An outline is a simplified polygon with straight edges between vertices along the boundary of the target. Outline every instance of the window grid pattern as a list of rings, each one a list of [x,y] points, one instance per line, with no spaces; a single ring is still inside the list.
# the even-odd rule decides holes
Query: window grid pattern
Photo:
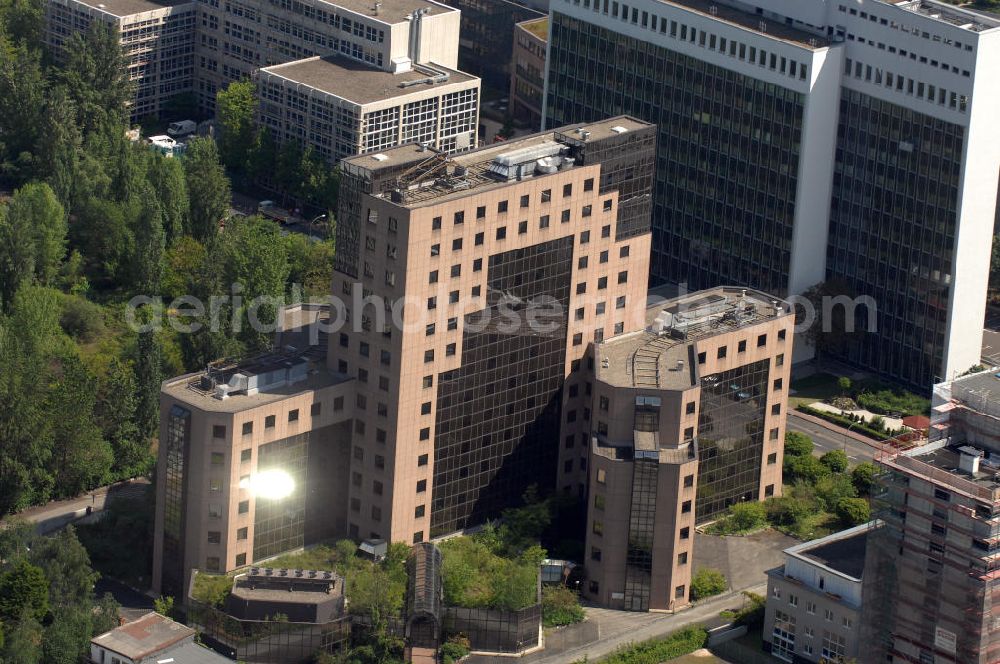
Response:
[[[167,423],[164,512],[162,586],[164,591],[174,595],[183,589],[184,583],[183,573],[185,516],[185,467],[187,463],[190,439],[191,412],[175,404],[170,410]]]
[[[561,392],[565,363],[568,305],[572,263],[573,238],[569,237],[490,256],[488,276],[489,308],[464,317],[461,368],[438,375],[431,537],[453,532],[499,514],[503,508],[516,503],[532,483],[544,491],[556,478],[558,448],[550,443],[559,437]],[[545,320],[556,328],[544,336],[531,331],[524,319],[512,332],[497,324],[511,322],[499,308],[511,306],[499,297],[504,292],[527,302],[538,296],[550,296],[561,304],[559,317]],[[484,325],[487,315],[494,325]]]
[[[804,103],[803,95],[792,89],[764,82],[553,11],[551,28],[548,126],[594,121],[623,112],[657,124],[659,129],[652,225],[652,282],[685,283],[694,290],[730,283],[746,283],[781,296],[787,291]],[[605,57],[613,49],[615,58]]]
[[[635,611],[648,611],[651,585],[652,552],[656,506],[658,470],[658,452],[656,457],[648,458],[636,457],[633,464],[633,475],[629,521],[629,531],[626,555],[626,573],[624,595],[625,609]]]
[[[849,295],[868,295],[877,302],[876,332],[867,333],[871,312],[861,305],[855,309],[855,333],[848,335],[842,348],[829,349],[834,355],[910,384],[924,386],[942,379],[940,363],[944,350],[952,279],[964,137],[964,128],[845,88],[842,92],[827,261],[827,280],[843,284]]]
[[[290,495],[281,499],[269,499],[257,496],[255,500],[253,560],[257,561],[305,545],[306,501],[306,485],[308,461],[309,433],[304,433],[261,446],[258,451],[257,473],[261,473],[270,469],[283,470],[293,479],[294,487]]]
[[[759,491],[770,366],[770,360],[764,360],[702,378],[698,433],[699,474],[696,504],[696,521],[702,523],[724,513],[730,506],[739,502],[757,500]]]

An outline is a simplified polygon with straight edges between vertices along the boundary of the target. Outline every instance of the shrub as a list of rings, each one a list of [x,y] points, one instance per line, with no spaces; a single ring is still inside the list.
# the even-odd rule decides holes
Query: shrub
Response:
[[[835,474],[818,479],[814,486],[815,494],[825,510],[830,512],[835,511],[837,505],[843,498],[855,498],[857,494],[849,475],[843,474]]]
[[[874,392],[866,390],[857,395],[857,402],[867,410],[884,415],[900,413],[907,415],[925,414],[929,412],[930,404],[929,399],[905,390],[881,389]]]
[[[230,593],[233,583],[233,578],[224,574],[212,574],[199,572],[195,577],[192,593],[194,599],[207,605],[217,608],[222,607]]]
[[[690,595],[693,602],[695,601],[720,594],[726,590],[728,586],[726,577],[721,571],[710,568],[703,568],[694,575],[691,581]]]
[[[849,463],[848,457],[843,450],[832,450],[820,456],[820,460],[832,473],[841,473],[847,470]]]
[[[818,459],[810,455],[810,456],[797,457],[792,459],[787,466],[787,470],[791,480],[800,479],[813,484],[830,473],[830,469]]]
[[[577,593],[563,586],[545,586],[542,590],[542,613],[544,627],[555,627],[577,623],[585,620],[585,612],[579,604]]]
[[[516,610],[535,604],[537,600],[538,556],[540,549],[532,547],[515,559],[501,557],[490,550],[484,542],[468,537],[456,537],[443,542],[440,546],[442,553],[442,575],[446,603],[455,606]]]
[[[838,386],[843,394],[848,394],[852,387],[852,382],[850,378],[845,376],[838,377]]]
[[[836,504],[836,513],[843,523],[850,526],[858,525],[868,522],[871,517],[871,513],[869,504],[866,499],[858,498],[843,498]]]
[[[863,462],[854,468],[851,473],[852,482],[859,496],[869,496],[876,482],[876,479],[879,472],[877,466],[871,462]]]
[[[797,408],[798,411],[820,418],[846,428],[850,427],[851,431],[857,432],[879,441],[887,440],[888,436],[884,433],[876,430],[866,424],[854,424],[850,418],[845,416],[816,409],[804,404],[800,404]],[[786,449],[786,460],[787,458],[787,447]]]
[[[742,532],[753,530],[761,527],[765,525],[767,521],[767,512],[764,504],[757,502],[745,502],[732,505],[729,509],[729,518],[733,526],[737,531]]]
[[[814,504],[807,500],[787,495],[768,499],[765,504],[769,522],[777,526],[792,526],[810,515],[814,510]]]
[[[463,635],[456,635],[448,638],[446,642],[441,645],[440,651],[442,664],[453,664],[458,661],[467,656],[471,651],[469,639]]]
[[[787,431],[785,435],[785,443],[784,450],[785,458],[807,456],[811,455],[813,448],[813,443],[811,439],[808,435],[799,432],[791,431]]]
[[[877,415],[872,417],[868,424],[873,430],[880,432],[884,432],[886,428],[885,420],[881,415]]]
[[[708,636],[707,632],[703,626],[691,626],[673,633],[666,638],[647,641],[622,648],[603,660],[603,664],[657,664],[683,656],[704,647]]]
[[[77,296],[64,296],[62,302],[62,310],[60,316],[59,324],[65,332],[79,342],[87,343],[97,340],[105,331],[105,326],[102,308],[96,304]]]

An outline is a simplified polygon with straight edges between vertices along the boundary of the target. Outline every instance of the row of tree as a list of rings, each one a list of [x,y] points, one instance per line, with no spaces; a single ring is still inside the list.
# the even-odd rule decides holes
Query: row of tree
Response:
[[[99,575],[91,569],[87,553],[70,527],[53,537],[37,536],[30,524],[16,523],[0,529],[0,627],[0,662],[6,664],[77,664],[87,657],[91,637],[119,626],[119,605],[109,594],[97,600],[93,589]]]

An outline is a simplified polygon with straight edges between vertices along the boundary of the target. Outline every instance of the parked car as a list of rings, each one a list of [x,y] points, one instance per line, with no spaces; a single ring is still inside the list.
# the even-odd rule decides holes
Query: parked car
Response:
[[[180,121],[174,122],[168,125],[167,134],[171,136],[184,136],[193,133],[197,128],[197,123],[191,120],[184,120]]]

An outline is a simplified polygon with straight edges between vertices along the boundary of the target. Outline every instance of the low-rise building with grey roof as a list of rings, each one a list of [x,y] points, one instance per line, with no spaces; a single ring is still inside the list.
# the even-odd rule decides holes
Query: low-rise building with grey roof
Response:
[[[144,616],[95,637],[91,640],[90,661],[94,664],[148,664],[169,662],[173,664],[227,664],[230,660],[194,642],[197,631],[157,613],[151,612]]]

